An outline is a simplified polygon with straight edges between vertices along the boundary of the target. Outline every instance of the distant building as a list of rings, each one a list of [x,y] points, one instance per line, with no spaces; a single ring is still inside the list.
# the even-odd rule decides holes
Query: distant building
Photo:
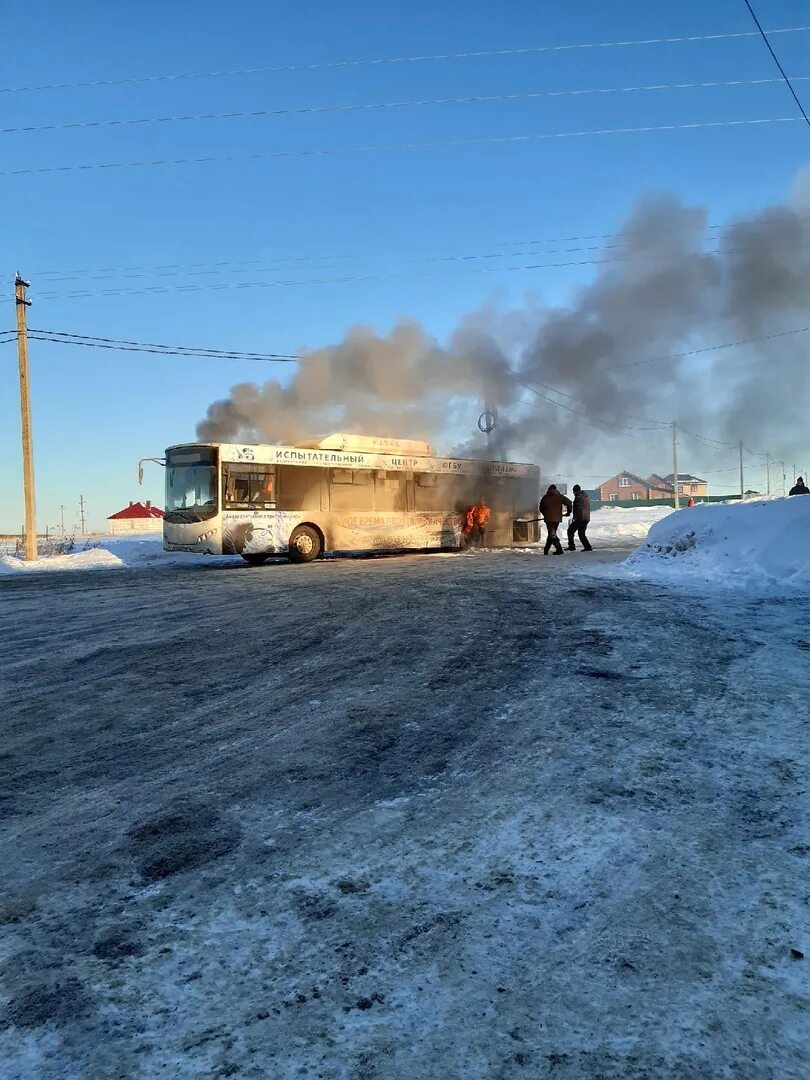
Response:
[[[599,497],[602,502],[640,501],[670,499],[674,498],[673,474],[663,476],[653,473],[645,479],[628,471],[623,471],[603,483],[599,489]],[[697,499],[708,497],[708,485],[706,481],[692,475],[678,473],[678,493],[687,498],[692,497]]]
[[[110,534],[114,535],[144,533],[144,532],[157,533],[162,532],[162,522],[164,511],[152,505],[150,501],[143,503],[130,501],[129,506],[108,517],[109,529]]]
[[[707,481],[692,475],[679,473],[677,477],[678,481],[679,493],[688,497],[701,498],[708,496],[708,485]],[[669,474],[662,479],[669,485],[671,491],[673,484],[673,474]]]
[[[622,471],[601,484],[599,488],[599,497],[602,502],[631,501],[645,501],[672,497],[673,491],[672,487],[661,478],[653,477],[646,479],[627,471]]]

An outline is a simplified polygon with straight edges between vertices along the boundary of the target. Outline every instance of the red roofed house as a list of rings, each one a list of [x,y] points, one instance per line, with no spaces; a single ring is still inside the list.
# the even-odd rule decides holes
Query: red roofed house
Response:
[[[162,522],[164,511],[152,505],[150,501],[143,503],[130,501],[129,506],[108,517],[110,535],[142,533],[162,533]]]
[[[623,471],[601,484],[599,489],[601,502],[628,501],[645,501],[672,497],[673,489],[671,484],[654,474],[648,480],[627,471]]]

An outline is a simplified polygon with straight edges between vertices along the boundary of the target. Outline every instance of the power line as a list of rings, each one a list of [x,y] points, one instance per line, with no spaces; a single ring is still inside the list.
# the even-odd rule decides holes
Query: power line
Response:
[[[72,268],[31,271],[34,278],[50,278],[48,283],[81,279],[90,280],[107,280],[119,275],[129,278],[142,276],[159,277],[180,276],[179,272],[189,271],[188,276],[206,275],[221,271],[232,273],[265,272],[273,267],[261,267],[261,258],[161,264],[129,264],[120,266]],[[506,258],[529,254],[549,254],[612,250],[627,246],[624,241],[618,244],[601,244],[559,249],[549,249],[528,253],[524,251],[442,255],[412,256],[406,251],[374,251],[379,258],[395,258],[406,257],[407,262],[460,261],[471,259]],[[527,239],[493,242],[495,248],[504,247],[525,248],[545,244],[614,239],[624,237],[622,231],[604,234],[589,234],[550,238]],[[354,251],[291,256],[276,255],[268,257],[273,266],[283,266],[288,264],[336,261],[358,261],[366,255],[366,251]],[[768,227],[770,223],[757,217],[748,219],[734,219],[728,223],[707,224],[706,231],[728,230],[741,225]],[[810,217],[791,212],[792,220],[799,222],[810,221]],[[720,242],[718,237],[707,237],[708,242]]]
[[[264,281],[225,282],[208,284],[158,285],[135,288],[118,287],[109,289],[60,292],[47,291],[39,294],[41,300],[87,299],[98,296],[156,295],[180,292],[187,293],[252,289],[263,289],[326,285],[354,284],[381,281],[414,280],[423,278],[541,270],[588,266],[599,266],[619,264],[630,256],[614,255],[604,259],[566,260],[510,266],[480,266],[459,268],[347,275],[340,277],[326,277]],[[719,251],[704,251],[702,255],[727,257],[746,253],[753,249],[736,248]],[[669,255],[643,255],[645,261],[667,261]],[[635,361],[623,366],[635,366],[649,361]],[[0,304],[13,302],[8,299],[0,298]]]
[[[65,345],[72,345],[126,352],[139,352],[165,355],[222,359],[253,360],[272,362],[296,362],[303,358],[297,354],[286,354],[255,352],[243,350],[226,350],[206,347],[167,345],[74,334],[66,332],[37,329],[31,329],[28,333],[28,339]],[[17,332],[3,332],[0,336],[0,344],[11,343]]]
[[[676,44],[746,38],[756,36],[755,30],[723,33],[601,42],[534,46],[527,47],[362,59],[289,64],[248,68],[131,76],[121,78],[31,85],[0,88],[0,93],[15,93],[62,89],[68,89],[141,83],[265,74],[410,63],[431,62],[540,54],[554,52],[668,44]],[[810,25],[770,29],[768,34],[783,34],[807,32]]]
[[[30,333],[29,340],[39,341],[67,345],[72,345],[125,352],[147,353],[166,356],[171,355],[201,358],[283,362],[296,362],[301,358],[296,355],[279,355],[263,357],[238,353],[214,352],[202,350],[176,350],[136,345],[108,344],[84,340],[76,340],[52,337]]]
[[[769,52],[792,96],[802,116],[810,128],[810,120],[802,104],[790,79],[787,75],[772,46],[765,31],[763,29],[755,12],[749,0],[743,0]]]
[[[342,147],[327,147],[246,154],[213,155],[167,159],[149,159],[121,162],[91,163],[72,165],[33,167],[0,171],[0,176],[14,176],[176,165],[195,165],[241,161],[273,160],[304,157],[336,156],[359,153],[382,153],[516,143],[599,136],[738,127],[796,122],[799,117],[781,117],[641,126],[505,136],[493,136],[463,139]]]
[[[562,90],[517,92],[501,94],[442,97],[394,101],[264,109],[211,113],[182,114],[154,117],[82,121],[0,128],[0,135],[40,133],[81,129],[104,128],[118,126],[137,126],[195,121],[210,121],[372,111],[443,105],[498,103],[575,96],[620,94],[674,90],[751,86],[781,83],[781,78],[760,78],[729,80]],[[806,81],[810,76],[795,76],[793,81]]]
[[[592,415],[570,407],[561,402],[557,401],[543,393],[534,386],[519,379],[515,378],[516,383],[559,408],[597,424],[613,429],[631,433],[642,431],[661,431],[662,427],[638,427],[618,424],[614,422],[606,421]],[[670,426],[664,423],[664,427]]]
[[[308,359],[311,354],[290,354],[270,353],[242,350],[226,350],[208,347],[168,345],[89,335],[81,335],[70,332],[39,329],[30,329],[28,336],[32,340],[65,345],[73,345],[124,352],[138,352],[156,355],[192,358],[248,360],[270,362],[297,362]],[[622,424],[606,420],[572,407],[549,396],[533,385],[513,376],[518,384],[554,406],[595,424],[614,430],[632,434],[648,431],[662,431],[670,426],[669,422],[627,415],[621,418],[641,421],[644,426]],[[677,430],[712,450],[736,449],[737,444],[726,443],[695,433],[677,424]],[[553,394],[581,404],[587,404],[584,400],[544,383],[538,385]],[[16,335],[16,331],[0,331],[0,344],[9,343]],[[702,351],[742,344],[736,342],[694,351]],[[761,457],[765,456],[744,445],[743,450]],[[746,344],[768,339],[749,339]],[[737,471],[733,469],[707,471]],[[792,333],[801,331],[786,331]]]
[[[631,414],[623,414],[613,413],[613,410],[606,409],[601,411],[615,415],[620,419],[626,419],[639,421],[645,424],[655,425],[662,428],[669,428],[672,423],[654,420],[649,418],[634,416]],[[590,403],[581,398],[575,396],[551,386],[543,383],[535,379],[534,382],[546,391],[590,407]],[[535,392],[537,392],[534,386],[529,387],[528,384],[520,383]],[[643,428],[642,430],[652,430],[649,428]]]
[[[89,342],[116,345],[136,346],[146,348],[168,350],[179,353],[186,352],[226,355],[231,356],[237,355],[257,359],[273,360],[278,359],[299,359],[297,355],[246,351],[248,350],[225,350],[207,347],[189,347],[185,346],[147,343],[125,339],[116,339],[44,329],[30,328],[29,333],[69,339],[74,343],[85,343]]]
[[[737,341],[727,342],[711,346],[634,361],[623,363],[615,366],[619,368],[634,367],[663,360],[674,359],[679,359],[717,350],[758,343],[774,339],[810,332],[810,325],[789,330],[777,332],[757,338],[742,339]]]

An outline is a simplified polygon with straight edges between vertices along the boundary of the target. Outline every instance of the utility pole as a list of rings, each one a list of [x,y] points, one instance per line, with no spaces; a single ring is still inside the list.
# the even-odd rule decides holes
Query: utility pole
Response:
[[[770,476],[770,457],[769,453],[766,453],[766,493],[769,497],[771,493]]]
[[[20,393],[25,526],[24,524],[24,556],[27,561],[35,561],[37,557],[36,515],[31,418],[26,316],[26,309],[31,303],[26,297],[25,289],[30,285],[17,274],[15,278],[15,295]]]
[[[85,510],[86,504],[83,498],[83,495],[80,494],[80,513],[81,531],[81,535],[85,535]]]
[[[678,477],[677,452],[677,423],[673,419],[672,426],[672,451],[673,471],[674,505],[676,510],[680,508],[680,497]]]
[[[64,505],[60,505],[60,510],[61,532],[63,537],[65,535],[64,514]]]
[[[744,477],[744,460],[743,453],[744,449],[742,440],[739,441],[739,457],[740,479],[740,500],[743,501],[745,496]]]
[[[786,486],[786,466],[784,461],[780,462],[782,469],[782,497],[785,498],[787,489]]]

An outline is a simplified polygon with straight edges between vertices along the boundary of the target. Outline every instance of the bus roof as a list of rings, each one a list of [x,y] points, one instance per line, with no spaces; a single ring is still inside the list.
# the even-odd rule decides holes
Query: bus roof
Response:
[[[329,466],[337,468],[372,468],[395,471],[407,471],[464,475],[539,476],[539,469],[534,464],[496,461],[478,458],[453,458],[414,452],[402,453],[341,449],[311,448],[307,445],[200,442],[179,444],[167,448],[167,452],[218,447],[222,461],[238,464],[267,464],[305,466]]]
[[[322,438],[297,442],[292,445],[300,448],[383,454],[401,454],[431,457],[436,456],[434,448],[427,442],[419,440],[400,439],[344,433],[335,433]]]

